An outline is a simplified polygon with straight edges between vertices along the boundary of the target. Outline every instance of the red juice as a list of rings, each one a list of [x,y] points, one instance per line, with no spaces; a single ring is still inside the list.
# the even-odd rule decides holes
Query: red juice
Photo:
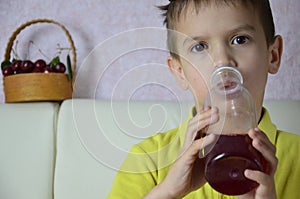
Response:
[[[205,161],[205,175],[206,179],[211,186],[217,191],[224,194],[229,195],[241,195],[246,193],[257,187],[258,183],[249,179],[244,176],[244,170],[248,169],[264,171],[266,170],[266,161],[261,154],[252,145],[252,141],[250,137],[246,134],[237,134],[233,135],[220,135],[219,139],[211,150],[207,155]]]

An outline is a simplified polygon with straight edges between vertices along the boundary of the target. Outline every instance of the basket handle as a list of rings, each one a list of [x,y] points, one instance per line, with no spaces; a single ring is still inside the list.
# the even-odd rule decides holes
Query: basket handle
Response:
[[[74,84],[75,75],[76,71],[76,52],[74,43],[70,34],[68,30],[63,25],[56,21],[48,19],[35,19],[22,24],[22,25],[17,28],[10,37],[8,42],[6,48],[4,56],[4,60],[10,60],[10,56],[14,41],[19,33],[24,29],[29,26],[33,24],[40,23],[51,23],[56,25],[60,27],[65,33],[71,46],[72,52],[72,77],[73,75],[72,84],[72,88]]]

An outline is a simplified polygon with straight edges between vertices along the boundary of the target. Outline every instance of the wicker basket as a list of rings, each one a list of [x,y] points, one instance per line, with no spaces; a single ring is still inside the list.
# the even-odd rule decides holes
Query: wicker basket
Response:
[[[64,26],[57,22],[52,20],[46,19],[37,19],[25,23],[16,29],[11,36],[8,43],[5,51],[4,60],[10,60],[10,56],[12,48],[14,41],[19,33],[24,29],[29,26],[33,24],[42,23],[49,23],[54,24],[58,26],[63,30],[67,37],[71,47],[72,53],[72,80],[68,80],[68,75],[64,73],[30,73],[16,74],[4,77],[3,78],[3,85],[6,103],[17,102],[26,102],[49,101],[61,101],[65,99],[72,98],[73,88],[75,76],[76,68],[76,55],[74,43],[68,30]]]

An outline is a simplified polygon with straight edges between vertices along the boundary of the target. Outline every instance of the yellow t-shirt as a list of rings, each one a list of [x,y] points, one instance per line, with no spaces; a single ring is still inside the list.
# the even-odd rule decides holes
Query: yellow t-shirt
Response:
[[[146,195],[153,187],[162,182],[168,172],[170,167],[178,155],[183,144],[188,121],[186,119],[179,127],[163,133],[158,133],[140,143],[133,146],[121,167],[116,176],[111,190],[107,198],[110,199],[139,199]],[[300,154],[300,136],[277,130],[276,126],[272,123],[269,115],[266,109],[263,109],[263,116],[258,126],[268,137],[272,143],[276,146],[277,150],[276,155],[279,161],[275,177],[275,181],[278,199],[300,199]],[[184,199],[215,199],[226,198],[231,199],[237,197],[231,196],[227,196],[212,189],[207,182],[204,186],[184,197]],[[193,117],[190,114],[189,118]]]

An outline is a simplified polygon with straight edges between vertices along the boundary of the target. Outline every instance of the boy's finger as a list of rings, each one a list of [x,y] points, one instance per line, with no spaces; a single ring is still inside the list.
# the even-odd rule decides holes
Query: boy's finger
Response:
[[[218,109],[216,108],[210,108],[208,109],[206,111],[206,109],[202,111],[201,112],[196,114],[190,121],[189,123],[192,125],[195,124],[199,124],[200,121],[208,120],[212,120],[213,118],[211,117],[215,117],[217,115],[218,111]]]
[[[262,145],[263,145],[267,146],[275,155],[276,151],[276,147],[272,144],[267,136],[261,131],[257,128],[256,127],[253,131],[253,129],[248,132],[250,133],[248,133],[251,138],[257,142],[257,146]]]
[[[267,138],[261,131],[261,133],[252,131],[252,133],[250,130],[249,135],[251,138],[252,136],[252,144],[258,151],[262,153],[262,154],[269,164],[266,172],[269,174],[273,175],[275,172],[277,168],[278,160],[276,156],[276,149],[275,147]]]
[[[186,152],[187,153],[191,155],[196,155],[198,158],[198,155],[200,151],[201,150],[206,147],[212,144],[217,140],[217,136],[213,134],[211,134],[207,136],[198,140],[195,140],[192,144],[188,149]]]
[[[272,184],[272,180],[270,176],[260,171],[254,170],[246,169],[244,173],[245,177],[246,177],[251,180],[255,181],[261,185],[266,186],[268,186],[271,182]]]
[[[195,127],[195,134],[206,127],[218,121],[219,117],[217,108],[210,108],[210,109],[202,113],[197,114],[194,118],[194,122],[193,124]],[[196,137],[195,135],[194,137]]]
[[[194,141],[196,137],[198,137],[199,132],[207,126],[214,122],[216,122],[218,119],[217,110],[213,108],[198,114],[189,121],[185,139],[185,146],[189,145]]]

